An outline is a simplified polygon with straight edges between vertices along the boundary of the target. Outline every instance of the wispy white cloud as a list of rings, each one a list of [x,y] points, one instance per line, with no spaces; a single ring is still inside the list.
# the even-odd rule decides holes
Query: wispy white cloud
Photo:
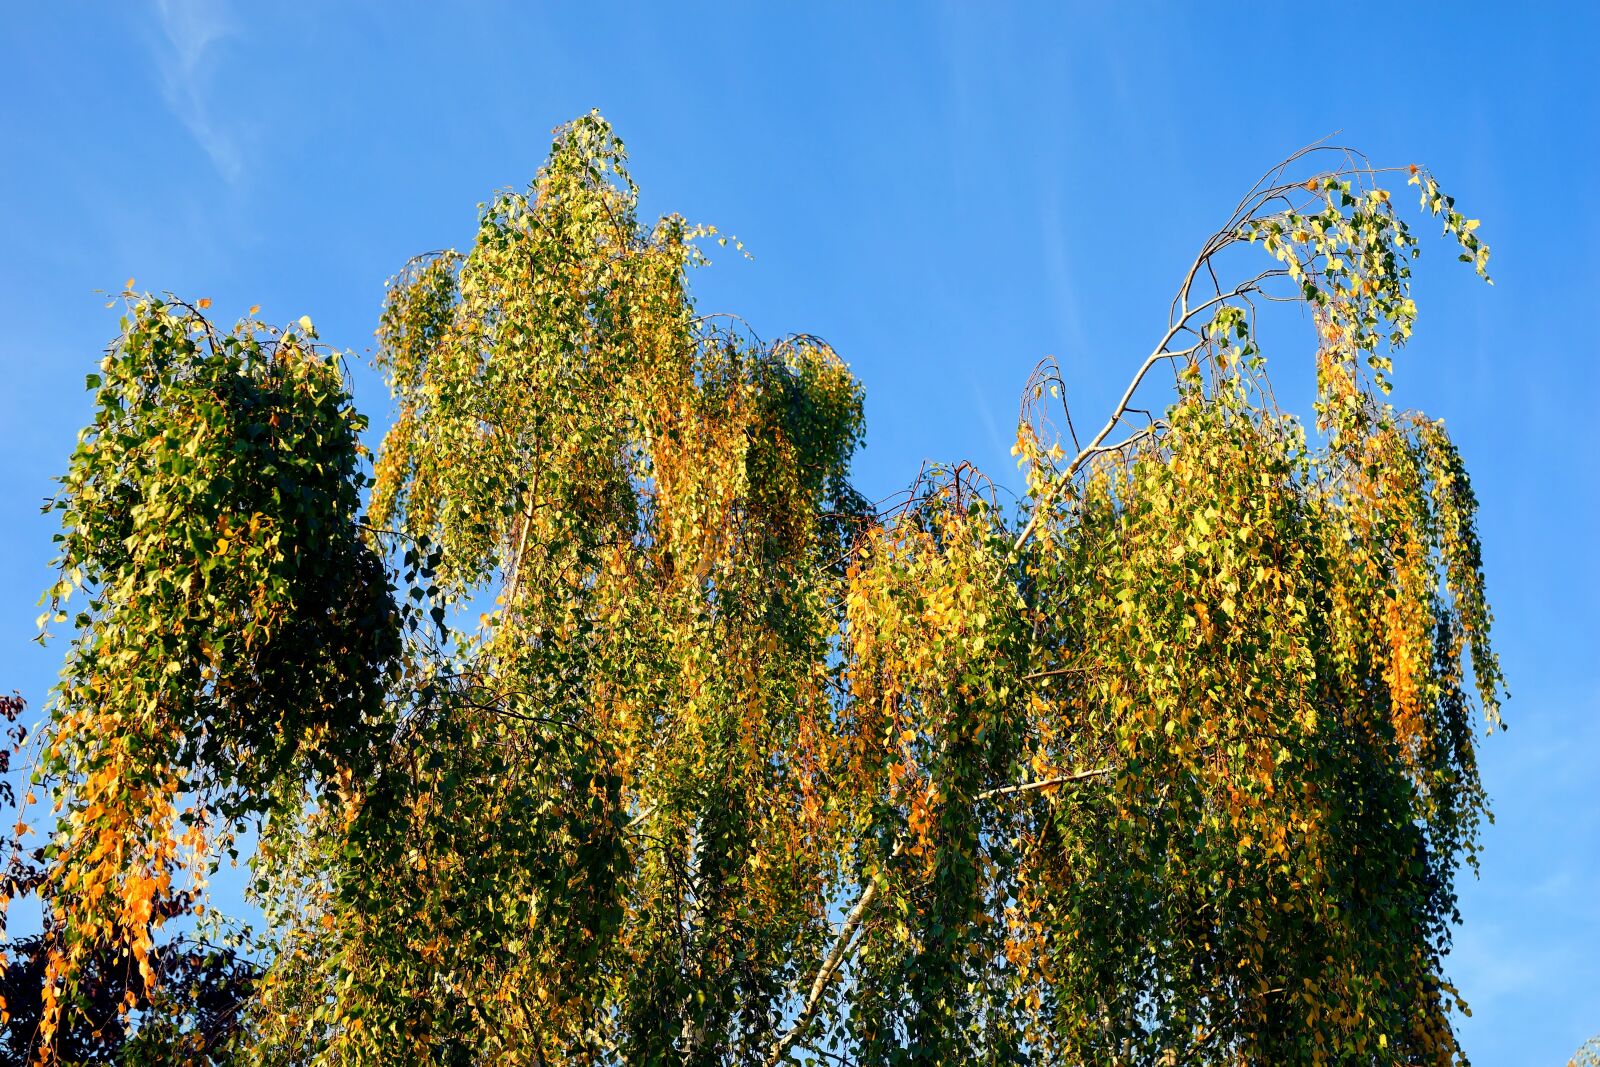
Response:
[[[243,173],[243,158],[236,138],[227,126],[218,122],[213,112],[209,91],[217,44],[236,31],[228,16],[228,6],[218,0],[155,0],[162,36],[156,57],[162,77],[162,91],[167,104],[207,154],[219,173],[231,184]]]
[[[1527,931],[1489,921],[1468,925],[1456,930],[1446,969],[1477,1015],[1503,1019],[1511,1011],[1524,1006],[1530,999],[1552,1013],[1560,1010],[1563,1000],[1570,1000],[1570,991],[1564,987],[1573,975],[1593,970],[1583,959],[1580,949],[1551,930],[1538,937],[1529,937]]]
[[[974,408],[985,431],[990,445],[997,457],[1008,455],[1010,447],[1000,429],[998,422],[985,394],[985,386],[976,375],[969,371],[968,376]],[[1008,472],[1002,466],[997,473],[1001,476],[997,480],[1003,481]]]
[[[1064,367],[1074,359],[1085,359],[1088,355],[1088,342],[1078,292],[1078,286],[1067,244],[1068,221],[1064,216],[1062,208],[1062,189],[1053,172],[1041,189],[1042,205],[1040,224],[1051,304],[1068,350],[1058,355]]]

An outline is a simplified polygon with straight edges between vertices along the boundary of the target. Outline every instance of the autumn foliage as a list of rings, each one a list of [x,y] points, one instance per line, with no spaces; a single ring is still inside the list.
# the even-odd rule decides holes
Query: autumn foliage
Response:
[[[863,429],[863,390],[827,343],[802,333],[767,344],[734,319],[699,314],[687,281],[712,230],[640,218],[622,144],[596,114],[563,126],[534,185],[486,204],[471,248],[417,258],[391,281],[377,337],[397,413],[370,463],[340,365],[310,327],[214,326],[197,305],[131,293],[123,330],[91,384],[100,405],[61,483],[61,573],[50,609],[75,635],[34,759],[33,819],[48,913],[36,1053],[45,1061],[108,954],[137,969],[121,1025],[157,1027],[159,941],[195,923],[255,962],[227,1048],[169,1037],[170,1061],[294,1064],[1460,1063],[1445,967],[1459,866],[1473,861],[1485,803],[1474,759],[1479,715],[1496,725],[1501,694],[1467,472],[1441,423],[1388,404],[1393,359],[1416,319],[1407,279],[1419,247],[1374,168],[1346,152],[1301,152],[1260,181],[1194,261],[1154,346],[1096,435],[1080,441],[1048,363],[1028,386],[1015,449],[1028,492],[1013,511],[970,466],[930,469],[886,512],[865,502],[847,478]],[[1274,402],[1256,322],[1271,299],[1304,309],[1318,396],[1306,423]],[[247,846],[255,932],[205,910],[207,877]],[[1488,251],[1426,171],[1399,172],[1481,275]]]

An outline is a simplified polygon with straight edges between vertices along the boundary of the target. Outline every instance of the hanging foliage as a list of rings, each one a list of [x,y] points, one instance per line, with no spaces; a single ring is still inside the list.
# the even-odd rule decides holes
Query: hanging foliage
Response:
[[[216,335],[193,308],[141,302],[101,381],[102,408],[64,483],[63,595],[81,585],[91,597],[46,734],[41,769],[64,813],[52,845],[50,892],[66,935],[50,988],[70,990],[90,947],[125,942],[143,960],[174,869],[210,854],[242,813],[263,817],[251,890],[269,925],[234,1057],[259,1064],[1459,1063],[1445,970],[1459,865],[1474,862],[1485,800],[1475,766],[1476,707],[1495,725],[1501,696],[1467,474],[1441,423],[1389,406],[1393,358],[1416,320],[1408,276],[1419,247],[1374,170],[1350,154],[1299,153],[1256,186],[1187,272],[1164,331],[1096,436],[1080,442],[1050,364],[1029,384],[1016,447],[1028,493],[1012,515],[970,466],[925,471],[902,506],[876,514],[846,481],[863,432],[861,387],[826,343],[803,334],[766,344],[735,320],[698,314],[686,281],[710,232],[672,216],[644,225],[621,141],[593,114],[562,128],[533,186],[487,203],[472,247],[415,259],[392,281],[377,336],[397,413],[374,462],[369,527],[356,523],[359,445],[336,368],[301,333]],[[1257,337],[1258,302],[1298,303],[1315,327],[1316,404],[1309,427],[1276,406]],[[1481,274],[1488,250],[1426,172],[1410,171],[1423,203]]]
[[[88,382],[97,404],[52,507],[61,513],[60,580],[49,590],[50,616],[66,622],[69,596],[77,594],[74,637],[37,751],[33,779],[51,800],[56,824],[43,850],[48,874],[40,888],[53,934],[42,991],[41,1047],[49,1047],[63,1010],[80,999],[83,967],[108,953],[126,955],[145,988],[155,983],[154,937],[201,884],[246,814],[300,799],[280,794],[285,781],[308,786],[337,767],[361,766],[382,708],[384,671],[398,651],[397,618],[382,562],[362,541],[355,520],[361,488],[359,428],[335,362],[315,350],[308,325],[282,334],[250,322],[222,335],[189,304],[132,297],[121,336]]]

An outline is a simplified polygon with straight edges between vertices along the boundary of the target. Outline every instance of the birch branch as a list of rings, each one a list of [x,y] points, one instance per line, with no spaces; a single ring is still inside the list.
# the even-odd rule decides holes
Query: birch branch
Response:
[[[829,985],[853,947],[856,935],[879,892],[880,882],[875,878],[870,881],[845,919],[828,953],[818,968],[801,1011],[795,1022],[775,1043],[766,1061],[768,1067],[778,1067],[786,1053],[799,1041],[814,1020]],[[1064,785],[1113,774],[1114,768],[1104,767],[1074,773],[1045,780],[996,788],[979,793],[974,797],[975,801],[1054,788]],[[891,859],[901,854],[905,842],[899,841],[891,853]]]

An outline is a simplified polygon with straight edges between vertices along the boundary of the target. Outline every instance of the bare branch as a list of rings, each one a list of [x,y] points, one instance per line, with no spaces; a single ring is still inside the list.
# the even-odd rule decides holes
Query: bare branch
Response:
[[[878,893],[879,881],[874,877],[868,884],[855,905],[846,916],[832,947],[818,969],[801,1011],[792,1027],[782,1035],[774,1045],[767,1060],[768,1067],[777,1067],[790,1048],[802,1037],[817,1013],[829,983],[841,965],[867,912]],[[897,842],[891,854],[892,859],[902,852],[903,842]]]
[[[1057,788],[1063,785],[1113,775],[1117,769],[1110,767],[1102,767],[1039,781],[1001,787],[985,791],[976,795],[975,800],[984,800],[1004,796]]]

